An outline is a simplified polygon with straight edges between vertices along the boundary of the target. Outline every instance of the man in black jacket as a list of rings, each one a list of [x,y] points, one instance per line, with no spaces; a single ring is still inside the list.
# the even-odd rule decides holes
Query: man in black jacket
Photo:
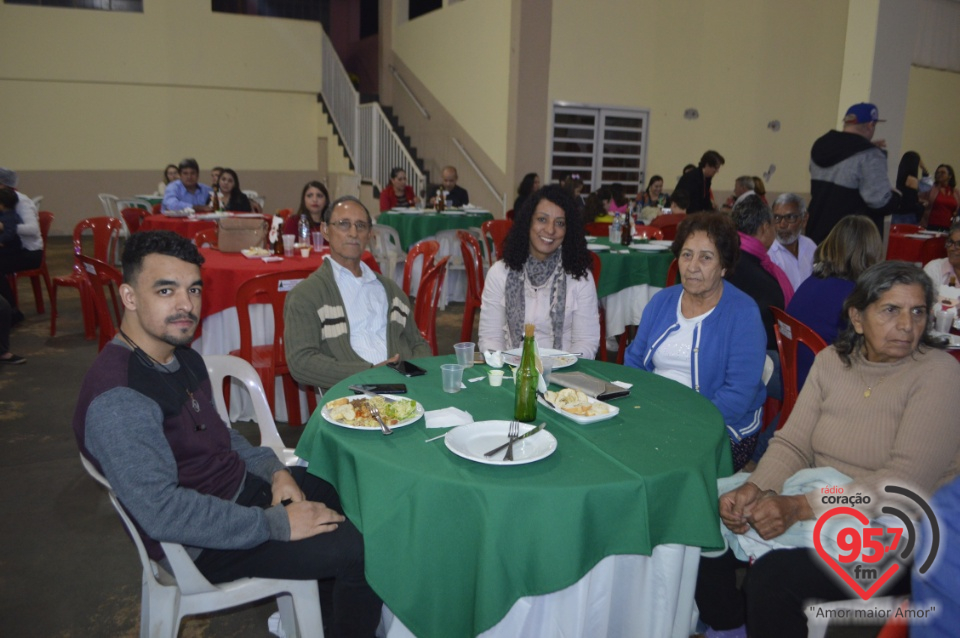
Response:
[[[690,200],[690,205],[686,212],[691,213],[703,211],[715,210],[711,188],[712,178],[726,161],[717,151],[709,150],[703,154],[698,167],[683,174],[673,192],[680,191],[686,192]]]

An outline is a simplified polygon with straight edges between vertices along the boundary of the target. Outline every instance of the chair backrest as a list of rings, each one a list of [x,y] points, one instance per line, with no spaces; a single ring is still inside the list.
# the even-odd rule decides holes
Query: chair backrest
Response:
[[[609,229],[612,223],[606,222],[589,222],[585,224],[585,234],[598,237],[605,238],[609,237]]]
[[[674,286],[677,282],[679,271],[678,266],[678,262],[676,258],[674,258],[669,265],[668,270],[666,281],[666,287]]]
[[[420,289],[416,298],[414,313],[414,318],[419,330],[424,338],[430,345],[435,357],[438,353],[436,334],[436,313],[448,264],[450,257],[443,257],[435,265],[422,279]]]
[[[93,258],[109,263],[115,263],[117,247],[124,224],[118,219],[111,217],[92,217],[81,220],[75,227],[73,233],[74,251],[75,255],[83,254],[82,237],[84,230],[92,231],[94,245]]]
[[[481,225],[484,241],[490,236],[493,250],[488,252],[489,265],[491,265],[503,255],[503,244],[506,237],[512,227],[514,222],[508,219],[501,220],[488,220]]]
[[[194,242],[197,247],[202,247],[207,244],[213,248],[218,248],[218,228],[210,228],[197,232],[193,239]]]
[[[121,214],[124,208],[139,208],[149,213],[151,210],[152,206],[149,201],[138,198],[132,198],[128,199],[118,199],[116,203],[117,209],[121,211]]]
[[[128,230],[131,234],[139,231],[141,222],[149,213],[147,210],[140,207],[126,207],[121,210],[121,215],[126,225]]]
[[[636,235],[637,238],[643,238],[655,240],[663,240],[663,233],[662,229],[650,226],[639,226]]]
[[[391,226],[378,224],[374,223],[371,228],[375,241],[371,242],[371,252],[380,257],[385,257],[389,255],[396,259],[398,255],[403,256],[404,252],[401,246],[401,242],[397,230]]]
[[[916,233],[924,229],[922,226],[915,224],[892,224],[890,227],[890,234],[909,234]]]
[[[229,427],[231,423],[223,389],[225,380],[232,378],[241,382],[249,393],[260,432],[260,446],[272,448],[280,459],[284,462],[284,445],[278,431],[259,376],[251,364],[242,358],[228,355],[203,355],[213,392],[214,402],[219,415]]]
[[[54,213],[47,211],[39,211],[38,216],[38,220],[43,244],[42,265],[45,265],[46,254],[47,250],[49,232],[55,217]]]
[[[478,239],[471,233],[460,229],[457,233],[460,243],[461,253],[467,276],[467,299],[479,303],[482,298],[484,279],[482,255]]]
[[[599,256],[595,252],[591,251],[590,252],[592,262],[591,266],[592,274],[596,287],[599,287],[599,282],[602,270],[602,262]]]
[[[103,261],[81,254],[76,256],[86,276],[93,294],[94,306],[100,333],[99,340],[99,346],[100,350],[113,338],[122,319],[121,313],[118,301],[119,287],[122,283],[122,275],[117,269]],[[105,285],[110,289],[113,308],[112,315],[108,307],[104,290]]]
[[[661,215],[650,221],[649,225],[660,229],[663,234],[663,239],[667,240],[671,240],[675,239],[678,225],[685,218],[685,214],[672,213],[672,214]]]
[[[946,239],[945,235],[940,237],[934,237],[924,240],[920,247],[920,253],[919,257],[922,264],[926,264],[935,259],[946,257],[947,254],[945,245]]]
[[[250,306],[254,304],[269,304],[272,308],[274,327],[271,359],[274,368],[286,366],[284,347],[284,331],[283,308],[287,292],[303,279],[309,276],[314,270],[301,269],[260,275],[241,284],[237,292],[236,305],[238,316],[240,339],[240,356],[248,362],[253,360],[253,341]]]
[[[460,241],[457,229],[444,229],[436,232],[434,236],[440,247],[439,255],[451,257],[448,265],[448,269],[462,269],[464,268],[460,246]]]
[[[433,267],[435,258],[439,251],[440,246],[438,242],[433,240],[423,240],[411,246],[407,253],[404,269],[402,283],[402,287],[405,293],[409,296],[411,295],[411,289],[413,270],[417,258],[422,258],[421,271],[421,281],[430,268]]]
[[[828,346],[826,342],[813,330],[781,309],[770,306],[775,321],[774,327],[780,359],[783,384],[783,399],[778,427],[783,427],[787,420],[798,397],[797,356],[798,344],[802,344],[809,348],[815,355]]]
[[[119,214],[120,210],[117,205],[119,198],[111,194],[102,193],[97,195],[101,203],[105,216],[115,218],[119,218]]]

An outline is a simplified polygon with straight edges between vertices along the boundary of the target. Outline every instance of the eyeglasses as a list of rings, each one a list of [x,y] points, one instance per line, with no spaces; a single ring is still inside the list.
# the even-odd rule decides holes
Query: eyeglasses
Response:
[[[342,232],[346,233],[350,231],[351,226],[355,228],[359,234],[360,233],[368,232],[371,226],[368,222],[362,221],[358,221],[352,222],[346,219],[343,219],[335,222],[329,222],[328,225],[336,228]]]
[[[960,247],[960,240],[956,240],[956,241],[948,239],[945,242],[945,248]]]
[[[773,220],[774,224],[779,224],[784,221],[791,225],[796,223],[801,219],[801,215],[797,213],[793,213],[785,215],[779,215],[773,214]]]

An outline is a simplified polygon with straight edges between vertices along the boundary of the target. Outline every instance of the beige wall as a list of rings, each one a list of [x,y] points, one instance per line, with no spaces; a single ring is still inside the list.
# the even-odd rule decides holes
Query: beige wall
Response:
[[[913,67],[910,76],[903,144],[903,151],[913,150],[919,153],[931,175],[938,164],[950,164],[956,171],[960,171],[960,128],[957,124],[956,110],[960,100],[960,73]],[[899,160],[891,157],[891,162]]]
[[[725,156],[727,162],[714,184],[716,190],[730,188],[739,174],[760,175],[772,163],[778,167],[768,189],[809,191],[808,157],[813,140],[838,124],[836,113],[844,53],[847,2],[812,0],[794,3],[735,0],[719,3],[708,0],[612,0],[599,6],[577,0],[553,0],[553,32],[551,48],[550,100],[650,109],[647,174],[660,173],[671,190],[686,163],[696,163],[704,150],[715,149]],[[700,119],[689,121],[682,118],[686,108],[698,108]],[[767,122],[780,119],[781,129],[777,134],[767,129]]]

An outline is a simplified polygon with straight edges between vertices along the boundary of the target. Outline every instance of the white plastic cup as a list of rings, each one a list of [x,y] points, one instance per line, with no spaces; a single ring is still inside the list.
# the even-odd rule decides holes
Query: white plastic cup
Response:
[[[301,256],[302,258],[306,258],[310,257],[311,251],[311,247],[308,245],[301,245],[300,250]]]
[[[324,239],[322,233],[319,231],[312,231],[311,234],[313,249],[314,251],[319,252],[323,250],[324,244]]]
[[[462,382],[462,378],[463,366],[456,364],[443,364],[441,367],[442,383],[443,391],[449,393],[456,393],[460,391]]]
[[[457,363],[465,369],[473,367],[474,361],[475,343],[471,342],[462,342],[454,345],[454,349],[457,357]]]
[[[936,310],[935,328],[937,332],[944,333],[949,333],[957,314],[955,309],[945,310]]]
[[[504,376],[504,371],[499,369],[493,369],[488,372],[488,378],[490,386],[494,387],[498,387],[502,385],[503,380]]]
[[[554,358],[550,357],[542,357],[541,362],[543,370],[542,371],[542,376],[546,385],[550,383],[549,379],[556,362]]]
[[[282,239],[284,252],[284,256],[289,257],[294,257],[294,247],[296,236],[292,234],[283,234]]]

